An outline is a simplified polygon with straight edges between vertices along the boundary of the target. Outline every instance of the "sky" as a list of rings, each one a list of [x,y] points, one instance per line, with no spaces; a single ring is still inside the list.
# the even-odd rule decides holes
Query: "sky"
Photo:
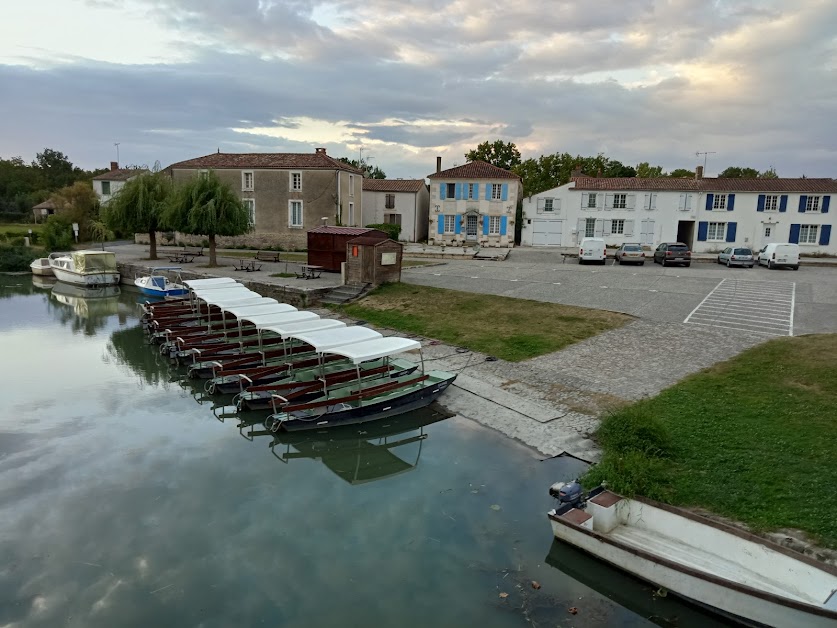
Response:
[[[837,177],[837,3],[832,0],[596,0],[519,0],[507,3],[479,0],[29,0],[4,3],[0,23],[0,157],[22,156],[27,162],[46,146],[64,152],[74,164],[87,168],[105,167],[119,155],[120,164],[161,165],[216,152],[311,152],[323,146],[331,156],[364,157],[394,178],[422,178],[434,171],[437,154],[446,168],[465,163],[464,153],[486,139],[514,142],[525,158],[560,152],[587,155],[601,153],[631,166],[643,161],[669,169],[706,164],[709,177],[728,166],[775,167],[780,176]]]

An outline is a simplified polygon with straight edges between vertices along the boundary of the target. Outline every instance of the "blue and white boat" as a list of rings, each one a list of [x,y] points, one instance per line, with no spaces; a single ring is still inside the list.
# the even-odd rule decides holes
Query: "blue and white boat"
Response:
[[[150,268],[151,274],[147,276],[136,278],[134,283],[139,290],[145,295],[161,298],[172,297],[179,297],[188,294],[188,288],[184,285],[170,281],[162,272],[165,271],[180,271],[181,267],[164,266]]]

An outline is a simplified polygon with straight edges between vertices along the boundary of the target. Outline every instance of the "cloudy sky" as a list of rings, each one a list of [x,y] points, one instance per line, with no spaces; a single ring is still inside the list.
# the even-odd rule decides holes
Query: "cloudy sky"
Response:
[[[512,3],[477,0],[32,0],[4,3],[0,25],[0,158],[20,155],[28,160],[46,146],[64,151],[74,163],[90,168],[105,166],[119,154],[123,164],[166,164],[216,151],[310,152],[323,145],[332,156],[369,156],[392,177],[422,177],[433,171],[439,154],[445,167],[463,163],[463,153],[483,140],[500,138],[516,143],[525,158],[558,152],[604,154],[632,165],[646,160],[669,169],[703,163],[696,151],[716,151],[707,157],[709,175],[727,166],[776,167],[781,176],[837,176],[837,4],[831,0],[666,0],[518,0]]]

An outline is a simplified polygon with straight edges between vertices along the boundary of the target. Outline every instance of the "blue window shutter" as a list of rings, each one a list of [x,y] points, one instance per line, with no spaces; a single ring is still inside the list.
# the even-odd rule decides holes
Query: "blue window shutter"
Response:
[[[482,216],[483,224],[483,231],[482,231],[485,236],[489,235],[489,231],[490,219],[488,215],[484,215]]]
[[[701,221],[698,225],[698,241],[707,241],[708,226],[708,222]]]
[[[485,200],[491,200],[491,184],[486,184],[485,187]]]
[[[735,242],[737,230],[737,222],[727,222],[726,238],[726,242]]]
[[[764,212],[765,208],[765,195],[761,193],[758,197],[757,207],[757,211],[760,212]]]
[[[798,244],[799,240],[800,228],[800,224],[791,224],[790,229],[789,239],[789,243],[794,243]]]
[[[735,194],[728,194],[727,197],[727,211],[733,211],[734,209]]]
[[[455,234],[460,234],[461,232],[461,216],[456,214],[455,219]]]
[[[443,234],[444,232],[444,215],[439,214],[438,219],[438,234]]]
[[[823,200],[821,206],[821,213],[828,213],[830,202],[830,197],[831,196],[827,195],[823,197]]]
[[[710,211],[713,209],[714,195],[715,194],[707,194],[706,199],[706,205],[705,209]]]
[[[501,191],[501,200],[503,201],[507,201],[508,199],[508,184],[502,184]]]
[[[446,184],[442,183],[440,185],[440,191],[439,196],[440,200],[445,200],[446,198],[445,194],[446,190]]]
[[[462,197],[462,189],[461,191],[462,184],[458,182],[456,183],[455,184],[455,200],[460,200]]]
[[[479,200],[479,184],[477,183],[473,183],[474,191],[475,197],[474,195],[474,200]]]
[[[806,209],[807,201],[807,195],[801,195],[800,197],[798,211],[800,213],[805,213]]]
[[[819,244],[824,246],[828,245],[830,241],[831,225],[821,225],[821,229],[820,233]]]
[[[507,216],[502,216],[501,218],[500,229],[500,235],[506,235],[507,233],[507,224],[508,220]],[[506,184],[504,184],[504,189],[506,188]]]
[[[779,212],[783,213],[787,211],[787,204],[788,196],[786,195],[781,195],[780,199]]]

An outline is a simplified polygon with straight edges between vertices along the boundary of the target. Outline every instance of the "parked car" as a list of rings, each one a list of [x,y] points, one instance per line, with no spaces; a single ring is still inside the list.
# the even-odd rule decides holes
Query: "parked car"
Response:
[[[591,261],[599,262],[603,264],[606,262],[606,248],[604,240],[600,238],[584,238],[581,242],[579,250],[579,264]]]
[[[770,269],[781,267],[788,267],[798,271],[799,267],[799,248],[798,244],[788,243],[771,243],[762,248],[759,252],[757,258],[758,265],[765,265]]]
[[[655,249],[653,259],[654,263],[659,263],[663,266],[671,264],[681,264],[689,268],[691,261],[691,252],[686,244],[676,242],[674,243],[662,243]]]
[[[750,268],[754,268],[755,260],[752,250],[745,247],[728,247],[718,254],[717,261],[720,264],[725,264],[729,267],[734,266],[740,266]]]
[[[642,248],[641,244],[635,243],[624,243],[615,251],[615,257],[619,264],[630,263],[644,265],[645,261],[645,253]]]

